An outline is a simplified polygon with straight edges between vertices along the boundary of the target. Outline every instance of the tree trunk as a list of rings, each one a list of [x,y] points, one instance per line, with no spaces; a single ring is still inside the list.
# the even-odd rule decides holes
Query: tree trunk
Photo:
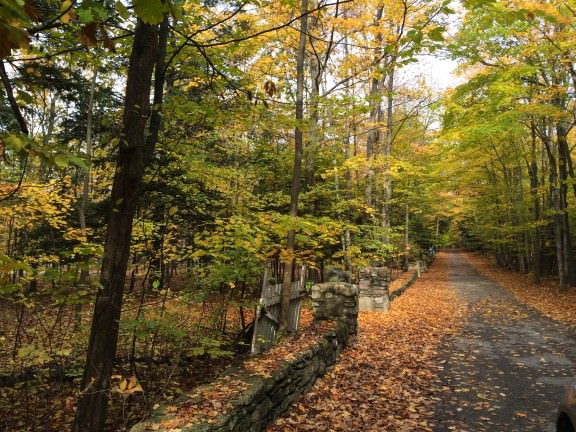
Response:
[[[346,162],[349,158],[352,141],[356,139],[351,137],[351,135],[355,135],[355,112],[353,88],[354,88],[354,80],[352,77],[350,84],[346,86],[345,94],[348,99],[352,101],[346,116],[346,135],[344,143],[344,161]],[[351,240],[350,228],[346,228],[344,232],[341,236],[341,240],[344,254],[344,270],[350,272],[352,269],[352,265],[350,252]],[[344,185],[345,191],[344,193],[347,200],[350,200],[351,182],[351,175],[349,170],[346,170],[344,174],[345,186]],[[344,41],[344,47],[345,55],[347,58],[349,54],[348,41],[347,36]],[[346,212],[347,218],[350,221],[351,217],[349,210]],[[337,195],[337,201],[340,202],[340,197]],[[352,76],[352,70],[348,71]]]
[[[539,186],[538,173],[538,167],[536,151],[536,133],[535,126],[532,122],[531,127],[531,140],[532,144],[531,151],[531,155],[528,167],[528,171],[530,182],[530,192],[532,199],[532,214],[533,220],[536,224],[534,229],[532,242],[533,244],[533,279],[535,283],[539,283],[542,273],[543,254],[541,229],[538,225],[541,217],[540,202],[538,191]]]
[[[390,201],[392,197],[392,180],[389,172],[390,168],[389,161],[392,149],[393,137],[393,117],[394,111],[393,106],[394,96],[393,98],[394,86],[394,66],[393,62],[388,73],[387,94],[387,106],[386,129],[386,140],[382,152],[385,161],[383,169],[383,191],[382,214],[382,226],[384,230],[384,235],[383,242],[389,244],[390,242],[390,236],[391,218]]]
[[[301,11],[299,45],[297,53],[297,63],[296,70],[297,76],[296,95],[295,118],[296,122],[295,133],[295,149],[291,191],[290,209],[289,213],[291,217],[296,218],[298,214],[298,205],[303,149],[303,142],[302,123],[304,111],[304,65],[306,50],[308,0],[302,0],[301,5]],[[290,329],[289,320],[289,314],[291,295],[291,287],[294,261],[293,257],[295,244],[295,229],[290,229],[288,233],[286,253],[287,251],[287,255],[281,292],[281,302],[279,326],[279,332],[285,333],[295,329]]]
[[[50,105],[48,109],[48,116],[47,124],[43,131],[43,145],[48,146],[52,138],[53,133],[55,124],[56,116],[56,106],[57,98],[54,93],[51,98]],[[52,167],[46,162],[48,161],[40,160],[39,176],[42,180],[42,181],[47,183],[50,179]]]
[[[16,119],[18,123],[20,130],[23,134],[28,135],[29,133],[29,129],[26,120],[25,120],[14,96],[13,89],[6,71],[3,61],[0,61],[0,78],[3,84],[9,104]]]
[[[564,265],[567,272],[567,285],[573,285],[576,279],[575,269],[571,241],[570,228],[568,214],[568,195],[569,169],[571,158],[568,143],[568,128],[560,121],[556,126],[556,132],[558,144],[559,180],[559,196],[562,221],[561,225],[562,229],[563,244],[564,252],[563,256],[565,261]]]
[[[369,118],[369,129],[367,137],[366,152],[366,156],[369,166],[366,174],[365,191],[365,203],[368,208],[373,207],[374,179],[374,168],[371,166],[377,146],[381,138],[380,126],[379,122],[382,116],[381,92],[384,80],[384,77],[375,72],[371,79],[369,98],[369,105],[370,109]],[[373,23],[377,26],[381,25],[383,11],[383,7],[379,6]],[[376,50],[374,55],[375,59],[375,68],[377,68],[381,54],[380,50]],[[377,46],[381,46],[383,40],[381,32],[376,36]],[[368,215],[364,216],[364,223],[368,223]]]
[[[124,285],[129,255],[133,217],[136,210],[144,169],[145,130],[150,111],[150,100],[151,79],[158,50],[158,26],[145,24],[138,20],[129,63],[123,121],[123,132],[118,154],[117,164],[112,188],[111,207],[108,217],[107,229],[100,278],[101,288],[97,293],[87,354],[86,362],[76,416],[73,428],[74,432],[99,432],[103,430],[106,417],[110,379],[117,346],[118,332]]]
[[[92,149],[93,110],[97,75],[97,69],[95,66],[92,78],[90,89],[87,111],[86,144],[86,163],[87,167],[83,180],[83,187],[79,211],[79,221],[84,241],[87,241],[87,234],[86,211],[89,201],[90,177]],[[79,284],[81,288],[86,289],[89,284],[89,272],[90,256],[85,256],[83,266],[80,272]],[[78,302],[75,307],[75,321],[74,328],[77,332],[80,329],[81,323],[82,303]]]
[[[439,248],[439,228],[440,222],[439,217],[436,218],[435,231],[435,236],[434,253],[437,253]]]
[[[310,98],[309,102],[310,112],[309,111],[310,125],[309,138],[306,151],[306,185],[308,189],[314,186],[315,178],[315,156],[318,149],[320,137],[319,132],[319,103],[320,87],[322,71],[320,58],[318,53],[314,50],[309,59],[310,77]],[[316,17],[310,16],[308,28],[311,32],[317,21]],[[311,38],[311,43],[314,41]]]
[[[405,236],[404,240],[405,246],[405,253],[404,258],[403,269],[404,271],[408,271],[409,267],[409,226],[410,216],[409,209],[408,205],[406,205],[405,210]]]
[[[552,132],[550,127],[545,134],[543,141],[549,161],[550,169],[549,179],[550,185],[550,198],[552,207],[554,211],[554,221],[557,265],[560,288],[561,292],[567,291],[569,282],[567,263],[568,259],[565,255],[567,249],[564,243],[566,238],[566,233],[564,225],[566,220],[563,208],[564,205],[562,197],[561,185],[559,181],[560,177],[558,172],[559,168],[552,146]]]

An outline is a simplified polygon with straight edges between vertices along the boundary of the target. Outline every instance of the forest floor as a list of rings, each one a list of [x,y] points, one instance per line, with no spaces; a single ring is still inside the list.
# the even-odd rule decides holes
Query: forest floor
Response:
[[[159,322],[161,327],[142,328],[144,335],[139,337],[136,346],[137,360],[132,366],[128,361],[133,333],[130,327],[122,329],[114,372],[109,413],[106,431],[117,432],[128,430],[134,423],[145,418],[152,407],[169,402],[181,393],[214,380],[227,367],[245,360],[246,347],[232,347],[227,344],[242,328],[237,308],[231,303],[226,313],[226,338],[221,333],[219,304],[201,301],[181,301],[177,289],[172,298],[165,301],[156,295],[149,295],[144,300],[143,316],[150,325]],[[38,301],[34,306],[26,309],[21,326],[17,325],[18,309],[7,302],[0,302],[0,432],[25,432],[29,431],[66,432],[71,428],[88,335],[88,327],[91,311],[89,307],[81,308],[81,329],[75,330],[76,314],[75,305],[56,306]],[[138,289],[126,297],[123,313],[123,321],[130,325],[139,308],[140,293]],[[123,382],[130,382],[138,377],[134,387],[141,386],[143,391],[123,393],[119,391]],[[304,308],[300,320],[302,333],[313,319],[309,308]],[[411,274],[397,271],[392,288],[401,286]],[[197,346],[200,341],[204,354],[189,353],[179,346]],[[249,306],[244,308],[244,320],[249,323],[254,312]],[[20,348],[15,348],[14,339],[20,328]],[[228,349],[240,351],[224,355]],[[29,350],[28,354],[21,356],[23,350]],[[159,317],[159,309],[165,312]]]
[[[560,295],[553,279],[536,286],[527,276],[499,269],[485,257],[457,252],[440,252],[430,269],[393,303],[390,313],[360,313],[360,332],[353,344],[343,352],[336,366],[282,418],[268,431],[411,431],[552,431],[556,407],[566,384],[576,373],[576,291]],[[15,386],[0,387],[0,431],[66,431],[73,417],[77,384],[71,381],[57,382],[41,378],[22,382]],[[177,369],[173,364],[163,368],[142,364],[138,366],[145,377],[145,394],[124,399],[118,394],[111,408],[110,432],[124,430],[145,413],[147,407],[186,388],[214,379],[219,370],[238,360],[224,359],[216,360],[205,357]],[[409,272],[401,275],[391,286],[392,292],[412,276]]]
[[[118,432],[127,430],[136,422],[144,419],[155,404],[168,402],[184,391],[212,381],[226,368],[243,360],[246,356],[245,340],[235,338],[242,330],[237,304],[229,304],[227,311],[222,312],[220,303],[209,300],[181,299],[181,293],[176,291],[167,299],[153,293],[145,298],[141,322],[149,327],[121,327],[117,356],[114,368],[106,432]],[[71,429],[85,357],[91,313],[91,307],[84,307],[81,312],[82,324],[79,330],[74,329],[75,305],[55,306],[46,302],[37,301],[34,307],[27,308],[21,327],[20,347],[16,357],[14,346],[18,309],[10,304],[0,301],[0,432],[65,432]],[[140,291],[136,291],[131,295],[127,295],[123,310],[123,323],[133,324],[139,309]],[[134,331],[140,333],[134,344],[136,357],[133,363],[129,361]],[[244,310],[244,321],[249,322],[253,315],[253,308],[246,306]],[[311,315],[309,311],[300,318],[303,324],[311,322]],[[126,391],[122,392],[122,383],[134,383]],[[221,320],[222,315],[226,318],[225,333]]]
[[[430,270],[392,304],[391,312],[383,316],[363,312],[360,317],[360,333],[356,342],[342,354],[335,368],[316,384],[311,391],[268,431],[423,431],[530,431],[553,432],[557,405],[567,384],[576,373],[576,338],[570,318],[575,315],[576,304],[567,301],[573,294],[560,297],[552,282],[542,285],[532,284],[527,277],[499,270],[484,258],[457,252],[441,252]],[[562,311],[556,314],[554,307],[563,307]]]

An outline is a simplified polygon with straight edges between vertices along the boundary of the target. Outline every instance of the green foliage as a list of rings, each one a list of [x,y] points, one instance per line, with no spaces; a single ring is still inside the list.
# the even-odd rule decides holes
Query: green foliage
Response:
[[[262,229],[260,224],[251,222],[244,218],[238,216],[234,216],[228,219],[217,219],[213,230],[200,233],[194,238],[197,249],[192,252],[191,257],[196,260],[203,258],[209,260],[210,264],[203,277],[208,285],[215,288],[224,285],[232,289],[240,282],[253,282],[259,278],[263,264],[270,250],[269,233]]]
[[[31,345],[26,345],[18,349],[17,356],[24,366],[25,367],[35,366],[39,366],[49,362],[53,359],[48,352],[34,344],[29,344]]]
[[[140,338],[150,337],[155,334],[164,338],[169,339],[178,343],[188,334],[180,328],[177,321],[175,319],[168,317],[161,317],[157,319],[143,319],[145,318],[122,320],[120,323],[120,328],[125,331],[129,332]]]
[[[207,355],[209,358],[214,359],[225,357],[230,357],[235,353],[233,352],[222,348],[227,344],[223,340],[219,339],[207,338],[205,337],[200,340],[199,346],[196,346],[189,350],[189,355],[194,356],[203,356]]]
[[[134,0],[133,2],[136,15],[144,22],[148,24],[157,24],[163,21],[165,15],[169,10],[171,5],[171,1],[153,0]]]
[[[11,152],[20,157],[27,158],[39,158],[41,162],[48,166],[52,166],[58,169],[65,169],[70,165],[74,165],[83,169],[87,169],[85,162],[79,157],[70,152],[67,146],[61,145],[43,145],[32,139],[20,134],[9,133],[7,134],[0,134],[0,143],[6,151]]]
[[[31,25],[34,14],[31,10],[26,11],[24,0],[4,0],[0,9],[0,60],[10,55],[12,49],[25,48],[29,42],[29,37],[25,28]]]
[[[437,144],[446,154],[433,154],[428,107],[433,97],[425,87],[403,86],[403,66],[446,44],[446,17],[453,13],[447,0],[424,2],[421,8],[408,8],[404,17],[399,3],[349,3],[350,14],[325,4],[311,14],[306,57],[306,89],[314,89],[312,66],[317,58],[321,95],[305,100],[305,120],[294,122],[295,87],[293,58],[298,30],[289,24],[294,18],[294,1],[234,3],[145,0],[102,2],[93,0],[48,2],[37,16],[23,2],[11,0],[0,11],[0,58],[10,56],[8,75],[18,104],[32,132],[28,137],[14,132],[18,123],[8,100],[0,94],[0,144],[3,150],[1,195],[14,191],[11,199],[0,202],[0,243],[7,246],[1,257],[0,295],[26,318],[41,310],[60,311],[73,327],[76,344],[85,343],[87,312],[97,291],[108,215],[122,204],[110,198],[119,146],[126,143],[121,135],[124,98],[122,94],[136,20],[156,26],[168,16],[170,23],[163,105],[155,103],[152,112],[162,114],[158,142],[154,154],[146,154],[146,166],[133,225],[124,305],[120,322],[120,358],[171,356],[229,357],[231,340],[247,327],[260,288],[263,269],[269,260],[294,260],[314,268],[334,264],[354,268],[439,243],[434,230],[439,219],[440,236],[469,228],[470,204],[455,203],[441,192],[462,161],[478,157],[478,143],[499,134],[510,144],[495,143],[497,149],[509,150],[527,136],[509,125],[550,109],[549,99],[522,109],[509,107],[535,69],[518,67],[471,83],[468,90],[462,89],[446,109],[445,122],[456,148]],[[298,126],[303,130],[305,146],[298,217],[288,217],[293,166],[293,130]],[[32,334],[33,341],[16,341],[22,362],[39,367],[68,356],[46,349],[41,337]],[[143,389],[135,378],[117,377],[112,390],[131,400]],[[368,120],[376,102],[384,114],[387,98],[393,98],[392,126]],[[399,75],[392,93],[370,94],[369,83],[378,76],[381,90],[394,71]],[[391,227],[383,229],[384,179],[392,181],[392,197],[387,198]],[[498,215],[506,213],[506,203],[492,195],[479,204],[492,205]],[[373,156],[366,155],[367,134],[380,130]],[[286,251],[286,237],[292,229],[296,236],[295,251]],[[483,231],[496,232],[497,219],[480,221]],[[380,24],[367,26],[379,6],[385,9]],[[504,165],[527,155],[521,150],[509,153]],[[506,31],[494,29],[487,46],[504,36]],[[388,131],[392,137],[391,152],[383,156]],[[473,112],[472,104],[483,104],[483,117]],[[455,229],[448,221],[465,212]],[[458,184],[484,177],[469,175]],[[73,355],[85,358],[78,346]],[[471,42],[463,52],[474,52]],[[530,226],[518,218],[518,227]]]

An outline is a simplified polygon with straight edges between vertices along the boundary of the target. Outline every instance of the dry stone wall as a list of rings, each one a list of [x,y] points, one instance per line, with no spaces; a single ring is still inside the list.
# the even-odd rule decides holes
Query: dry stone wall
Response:
[[[358,286],[347,282],[335,281],[313,285],[311,294],[314,318],[318,320],[332,320],[345,323],[348,328],[351,335],[357,335],[357,318],[359,309],[358,304],[359,293]]]
[[[242,381],[248,387],[237,398],[231,401],[232,407],[228,412],[217,417],[213,423],[206,423],[187,425],[185,420],[177,429],[181,432],[259,432],[286,411],[291,404],[310,389],[318,378],[324,375],[327,370],[335,364],[338,355],[348,343],[350,331],[344,322],[337,322],[335,329],[324,334],[320,342],[308,350],[301,353],[295,361],[285,363],[280,367],[270,372],[270,378],[239,368],[228,369],[224,374],[237,381]],[[158,425],[169,424],[178,414],[169,414],[167,407],[159,407],[148,421],[137,424],[130,432],[167,431]],[[170,405],[186,405],[186,399],[184,398]]]
[[[369,267],[362,270],[359,275],[359,307],[360,311],[376,311],[387,312],[390,307],[389,287],[390,281],[390,270],[385,267]]]

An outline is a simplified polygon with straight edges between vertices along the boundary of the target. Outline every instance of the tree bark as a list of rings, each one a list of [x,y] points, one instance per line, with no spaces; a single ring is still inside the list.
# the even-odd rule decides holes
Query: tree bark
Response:
[[[310,77],[310,95],[309,106],[310,110],[309,114],[310,124],[309,139],[307,144],[306,159],[306,187],[309,189],[314,186],[315,178],[315,154],[318,148],[320,138],[319,133],[319,101],[321,77],[323,72],[319,54],[314,50],[309,59]],[[318,19],[312,16],[309,21],[311,21],[307,27],[313,29]],[[314,43],[312,37],[310,37],[310,44]]]
[[[74,432],[99,432],[103,430],[106,416],[111,373],[116,351],[125,277],[128,263],[133,219],[136,210],[144,169],[145,130],[150,111],[150,103],[149,99],[152,74],[158,51],[158,26],[145,24],[138,20],[129,63],[123,119],[123,134],[119,149],[116,170],[112,187],[111,208],[108,217],[107,229],[100,278],[101,288],[97,294],[92,323],[86,362],[76,416],[73,428]]]
[[[18,123],[21,132],[26,135],[29,135],[29,129],[26,121],[23,116],[21,111],[14,96],[13,89],[6,71],[3,61],[0,61],[0,78],[3,84],[9,104],[16,119]]]
[[[410,206],[406,205],[405,210],[405,239],[404,237],[405,250],[403,266],[403,271],[408,271],[409,269],[409,228],[410,216],[409,207]]]
[[[382,214],[382,225],[384,232],[383,242],[389,245],[390,241],[391,215],[390,202],[392,195],[392,180],[389,172],[390,168],[389,159],[391,155],[394,135],[393,130],[394,123],[393,120],[394,110],[393,103],[394,99],[393,95],[394,89],[394,64],[393,61],[388,72],[387,93],[386,140],[383,146],[382,153],[385,161],[383,169],[383,191]]]
[[[536,128],[533,122],[531,124],[531,154],[528,167],[528,171],[530,182],[530,192],[532,199],[532,213],[533,221],[537,224],[534,230],[532,244],[533,242],[533,279],[535,283],[539,283],[542,273],[543,251],[541,230],[538,224],[541,217],[540,200],[538,192],[539,186],[537,157],[536,150]]]
[[[570,156],[567,136],[569,131],[560,121],[556,126],[556,134],[558,146],[558,160],[559,182],[558,193],[559,191],[559,206],[560,214],[559,216],[562,220],[560,224],[561,230],[563,252],[564,266],[566,270],[567,285],[573,285],[576,278],[575,275],[574,262],[571,241],[570,228],[568,216],[568,194],[569,172],[569,162]]]
[[[95,66],[91,82],[87,112],[86,139],[86,172],[84,173],[82,193],[79,210],[79,220],[81,231],[86,242],[87,240],[87,233],[86,212],[89,201],[90,177],[92,150],[93,113],[97,74],[97,69]],[[84,263],[80,273],[79,284],[84,289],[89,285],[89,270],[90,256],[84,258]],[[81,323],[82,303],[78,302],[75,307],[75,321],[74,328],[77,332],[80,329]]]
[[[385,78],[375,73],[371,80],[369,95],[369,105],[370,109],[369,116],[369,131],[367,136],[366,151],[366,155],[369,165],[366,176],[365,191],[365,203],[368,208],[373,207],[374,173],[374,168],[371,166],[377,146],[381,139],[380,125],[380,121],[382,117],[382,106],[381,102],[382,94],[382,88]],[[383,12],[383,7],[379,5],[373,22],[377,26],[381,24]],[[381,52],[378,48],[374,53],[375,63],[375,67],[378,68]],[[380,33],[376,36],[377,46],[381,46],[383,41],[382,33]],[[368,222],[367,214],[364,218],[364,223]]]
[[[298,205],[303,149],[303,135],[301,123],[303,119],[304,109],[304,66],[306,50],[307,25],[308,21],[308,0],[302,0],[301,5],[301,11],[299,45],[297,53],[297,58],[296,75],[297,73],[295,115],[296,125],[294,133],[295,137],[295,148],[291,190],[290,208],[289,213],[291,217],[296,218],[298,214]],[[294,330],[290,328],[289,319],[289,314],[291,295],[292,289],[291,289],[294,259],[293,259],[295,243],[295,229],[290,229],[288,233],[286,252],[287,252],[287,259],[285,265],[281,294],[281,302],[279,326],[279,333],[285,333]]]
[[[549,160],[550,170],[549,178],[550,198],[554,213],[554,220],[557,266],[559,279],[560,291],[567,291],[569,284],[569,270],[567,267],[568,259],[566,255],[567,248],[565,244],[566,236],[566,213],[564,207],[565,202],[562,198],[562,189],[559,172],[559,167],[552,146],[552,132],[551,128],[547,128],[548,130],[543,137],[543,143]]]

